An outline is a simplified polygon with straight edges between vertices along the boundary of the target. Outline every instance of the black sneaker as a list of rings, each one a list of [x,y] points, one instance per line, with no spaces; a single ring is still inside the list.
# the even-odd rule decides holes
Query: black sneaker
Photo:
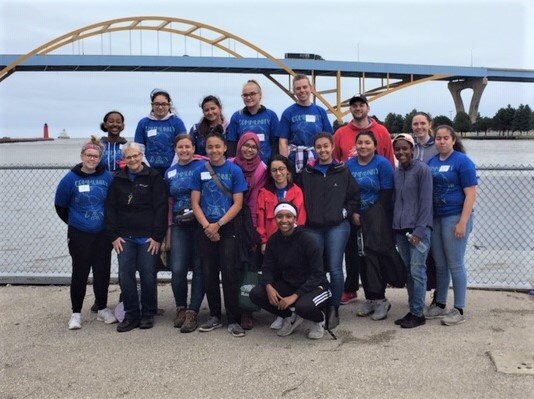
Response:
[[[399,325],[403,328],[414,328],[425,324],[426,322],[425,316],[420,316],[412,315],[410,319],[403,322]]]
[[[139,327],[140,323],[140,319],[131,319],[125,318],[122,322],[117,325],[117,332],[121,333],[122,332],[127,332]]]
[[[401,318],[394,321],[394,324],[400,326],[403,322],[408,320],[411,319],[412,315],[411,312],[408,312],[405,316]]]
[[[91,308],[90,309],[92,313],[97,313],[98,311],[99,310],[97,305],[96,302],[91,306]]]
[[[153,327],[154,325],[154,317],[152,316],[147,316],[141,318],[139,326],[140,329],[149,329]]]

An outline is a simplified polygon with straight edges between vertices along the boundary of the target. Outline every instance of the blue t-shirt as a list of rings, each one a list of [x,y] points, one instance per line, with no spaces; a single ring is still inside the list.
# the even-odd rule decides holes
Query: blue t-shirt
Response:
[[[276,188],[276,194],[279,201],[283,200],[285,197],[287,193],[287,186],[283,188]]]
[[[105,139],[100,140],[104,146],[104,148],[101,157],[100,164],[103,168],[112,172],[121,170],[120,169],[118,162],[123,159],[122,152],[122,148],[125,142],[110,142]]]
[[[204,163],[204,165],[196,169],[193,174],[189,187],[190,189],[201,193],[201,199],[200,204],[205,216],[210,223],[218,221],[229,209],[234,202],[223,192],[219,188],[212,178]],[[212,166],[215,172],[218,176],[224,186],[233,194],[247,191],[248,187],[241,168],[233,163],[226,160],[224,164],[220,166]]]
[[[152,168],[165,170],[169,168],[175,155],[174,146],[174,140],[176,136],[187,132],[183,121],[175,115],[165,120],[154,120],[147,117],[141,119],[136,129],[134,141],[145,145],[145,156]]]
[[[333,133],[333,129],[328,119],[326,112],[323,108],[313,104],[305,107],[295,103],[286,109],[283,113],[280,122],[278,132],[278,137],[288,139],[289,144],[293,144],[301,146],[313,147],[314,143],[314,138],[316,134],[322,132]]]
[[[433,201],[434,217],[440,217],[461,214],[465,198],[464,188],[478,185],[476,173],[476,167],[472,160],[466,155],[460,152],[454,151],[445,161],[441,161],[438,154],[429,160],[428,165],[431,171],[433,178]]]
[[[79,175],[71,170],[60,182],[56,191],[55,200],[55,205],[64,208],[68,208],[68,224],[79,230],[91,233],[96,233],[104,230],[104,215],[105,203],[108,194],[108,190],[113,178],[109,171],[104,171],[98,174],[96,172],[90,175]]]
[[[333,163],[325,164],[321,164],[318,162],[316,162],[314,166],[314,170],[315,169],[319,171],[325,176],[329,168],[332,164]]]
[[[360,195],[361,199],[360,212],[364,212],[375,204],[379,200],[381,190],[393,189],[394,185],[394,170],[389,161],[384,157],[376,154],[367,165],[360,165],[356,156],[351,158],[345,164],[360,187]]]
[[[257,134],[260,142],[261,158],[263,162],[267,164],[271,156],[271,144],[277,135],[279,122],[277,115],[273,111],[263,107],[254,115],[250,114],[246,108],[235,112],[232,116],[226,132],[228,141],[237,142],[245,132],[253,132]]]
[[[175,164],[166,171],[164,178],[169,188],[170,196],[174,198],[173,212],[177,212],[185,208],[191,209],[191,191],[190,187],[192,178],[195,170],[205,163],[205,161],[199,160],[194,160],[186,165]]]

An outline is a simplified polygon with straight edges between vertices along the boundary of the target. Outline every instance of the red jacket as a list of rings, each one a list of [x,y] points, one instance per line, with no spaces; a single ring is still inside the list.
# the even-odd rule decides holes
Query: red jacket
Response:
[[[270,236],[278,230],[274,214],[274,210],[279,201],[275,192],[272,191],[265,187],[260,190],[258,197],[257,212],[257,230],[261,237],[262,244],[266,243]],[[286,193],[285,200],[293,202],[296,206],[298,211],[297,225],[304,226],[306,221],[306,213],[304,205],[304,197],[301,189],[297,185],[292,184]]]
[[[355,143],[357,134],[362,131],[372,131],[377,139],[377,150],[378,154],[383,156],[389,160],[393,167],[395,167],[395,161],[391,137],[386,127],[378,123],[373,119],[369,117],[370,124],[367,128],[361,129],[355,126],[351,121],[346,125],[339,128],[334,135],[334,139],[335,147],[333,153],[334,158],[341,162],[345,162],[351,157],[356,155]]]

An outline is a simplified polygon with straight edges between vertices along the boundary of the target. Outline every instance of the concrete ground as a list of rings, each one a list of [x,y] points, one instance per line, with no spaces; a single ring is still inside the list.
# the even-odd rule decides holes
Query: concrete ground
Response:
[[[412,330],[404,330],[394,325],[393,321],[407,312],[405,289],[388,289],[387,295],[393,305],[387,320],[381,321],[355,317],[355,303],[341,307],[342,322],[336,330],[339,340],[333,340],[327,335],[320,341],[311,341],[306,338],[304,324],[290,337],[280,338],[268,327],[273,318],[264,312],[255,313],[255,328],[243,338],[234,338],[224,328],[208,333],[182,334],[172,326],[174,307],[170,285],[160,285],[159,290],[159,306],[166,314],[157,317],[155,328],[119,334],[115,330],[116,325],[101,324],[88,309],[94,300],[90,286],[82,314],[84,319],[83,328],[77,331],[66,330],[70,312],[68,287],[52,286],[0,286],[1,321],[0,326],[0,398],[113,398],[117,397],[270,398],[511,398],[534,397],[534,301],[525,293],[469,290],[467,323],[452,327],[441,326],[439,319],[428,321],[426,325]],[[117,304],[118,286],[110,286],[110,304]],[[205,320],[208,314],[205,303],[200,319]]]

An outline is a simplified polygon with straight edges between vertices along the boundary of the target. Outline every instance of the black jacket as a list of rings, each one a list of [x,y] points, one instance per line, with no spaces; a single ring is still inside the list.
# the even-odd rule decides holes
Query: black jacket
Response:
[[[106,204],[106,228],[109,238],[113,241],[119,237],[149,237],[159,242],[163,240],[167,227],[167,218],[168,206],[167,187],[161,175],[145,164],[143,170],[139,172],[133,182],[129,179],[127,167],[116,175],[110,187]]]
[[[285,236],[279,231],[273,234],[268,240],[262,268],[262,276],[263,284],[271,284],[276,281],[284,281],[290,285],[295,289],[295,293],[300,296],[313,290],[319,286],[327,289],[329,284],[324,271],[322,250],[316,240],[309,231],[300,226],[295,228],[294,232],[289,236]]]
[[[358,211],[360,203],[360,191],[358,185],[350,172],[343,163],[331,164],[325,175],[310,165],[306,166],[300,176],[300,186],[304,194],[304,201],[306,209],[307,217],[306,225],[310,227],[329,227],[338,225],[346,218],[350,217],[353,213]],[[343,208],[348,212],[345,218],[343,214]]]

